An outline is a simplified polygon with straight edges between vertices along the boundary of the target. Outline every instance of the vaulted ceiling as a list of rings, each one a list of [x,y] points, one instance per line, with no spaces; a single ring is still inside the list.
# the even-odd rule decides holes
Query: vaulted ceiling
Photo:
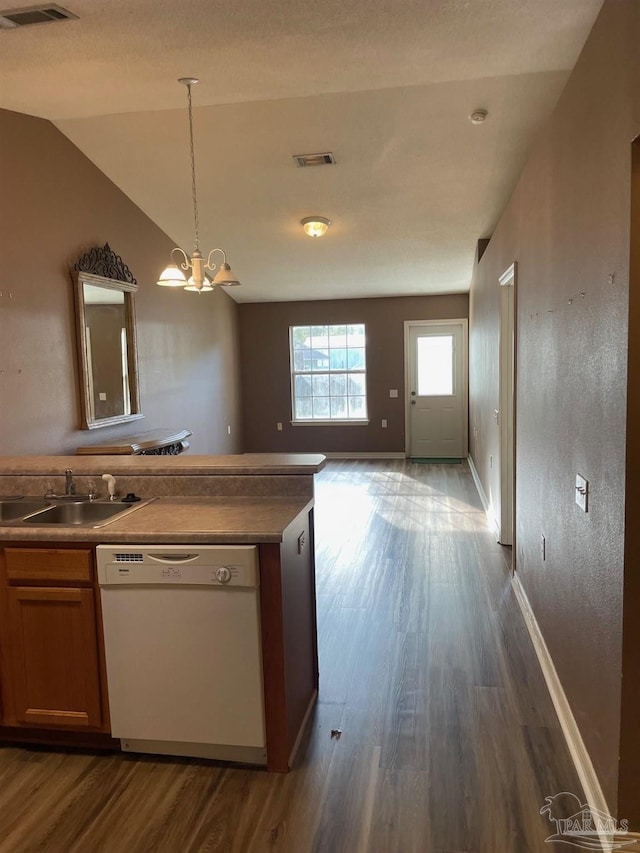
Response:
[[[61,0],[78,19],[0,31],[0,107],[48,118],[187,252],[193,243],[186,92],[176,78],[193,75],[202,81],[193,88],[195,137],[202,248],[224,247],[244,286],[228,291],[239,302],[460,292],[468,289],[477,239],[490,235],[510,195],[537,132],[553,108],[598,13],[603,0],[325,0],[317,4],[293,0]],[[330,218],[333,224],[325,238],[313,240],[303,234],[299,219],[314,213]],[[332,151],[336,165],[299,169],[292,154]],[[474,127],[468,117],[478,107],[489,111],[485,123]],[[14,0],[11,9],[33,6],[32,0]]]

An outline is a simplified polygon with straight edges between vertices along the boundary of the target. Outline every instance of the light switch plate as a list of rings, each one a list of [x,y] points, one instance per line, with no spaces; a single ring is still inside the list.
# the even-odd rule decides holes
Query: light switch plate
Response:
[[[99,392],[99,400],[102,401],[106,401],[107,399],[107,394],[104,392]]]
[[[589,485],[588,480],[578,473],[576,476],[575,491],[575,502],[584,512],[588,512],[588,499]]]
[[[389,393],[389,397],[392,398],[397,398],[398,396],[398,390],[396,389],[390,389]]]

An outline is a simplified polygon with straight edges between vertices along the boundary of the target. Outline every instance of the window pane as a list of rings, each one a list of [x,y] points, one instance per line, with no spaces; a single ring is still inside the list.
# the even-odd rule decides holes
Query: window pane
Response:
[[[330,397],[313,397],[313,418],[329,419],[330,415]]]
[[[364,348],[348,349],[348,361],[347,365],[349,369],[363,369],[365,366],[365,352]]]
[[[353,418],[366,418],[366,401],[365,397],[360,396],[356,397],[348,397],[348,406],[349,416]]]
[[[312,349],[310,353],[310,358],[311,370],[326,370],[329,366],[329,359],[327,350]]]
[[[416,359],[417,381],[417,392],[419,396],[453,396],[453,335],[443,335],[441,336],[426,336],[417,338],[417,355]]]
[[[344,346],[347,332],[347,327],[343,325],[333,325],[328,327],[329,329],[329,338],[330,346]]]
[[[310,397],[312,394],[312,384],[311,377],[306,375],[299,375],[295,377],[295,393],[296,397]]]
[[[328,326],[311,326],[311,335],[310,346],[315,349],[323,348],[327,349],[329,345]]]
[[[348,376],[348,394],[351,396],[364,396],[366,393],[366,377],[362,373]]]
[[[312,388],[314,397],[319,396],[329,396],[329,374],[321,374],[312,376]]]
[[[347,366],[347,350],[344,348],[336,348],[329,351],[331,369],[345,369]]]
[[[330,406],[331,418],[347,418],[347,397],[330,397]]]
[[[311,419],[313,415],[312,402],[312,398],[310,397],[304,398],[296,399],[295,408],[295,419]]]
[[[347,345],[351,347],[354,346],[364,346],[365,342],[364,338],[365,332],[365,328],[363,324],[356,324],[347,326]]]
[[[344,396],[347,392],[347,374],[332,374],[330,378],[330,395],[333,397]]]
[[[307,348],[306,350],[294,350],[294,370],[298,371],[311,369],[311,356],[310,352]]]
[[[292,338],[294,349],[297,349],[302,347],[309,348],[310,331],[310,327],[306,326],[302,326],[300,327],[293,327],[292,334]]]

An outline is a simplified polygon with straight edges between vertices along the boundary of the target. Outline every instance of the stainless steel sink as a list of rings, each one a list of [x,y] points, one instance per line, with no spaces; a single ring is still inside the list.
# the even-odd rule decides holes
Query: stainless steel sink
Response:
[[[105,521],[122,512],[132,509],[131,505],[125,504],[79,502],[53,505],[22,518],[25,523],[44,525],[54,524],[59,525],[73,525],[94,524]],[[22,516],[27,514],[22,512]]]
[[[27,500],[14,499],[0,501],[0,522],[17,520],[29,514],[48,508],[50,504],[43,500]]]

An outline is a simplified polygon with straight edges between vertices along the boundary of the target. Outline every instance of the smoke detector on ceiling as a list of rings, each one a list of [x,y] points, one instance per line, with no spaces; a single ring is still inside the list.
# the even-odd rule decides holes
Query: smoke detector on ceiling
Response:
[[[293,155],[293,159],[295,160],[298,167],[303,167],[336,164],[335,156],[330,152],[325,152],[323,153],[303,154]]]
[[[78,18],[78,16],[59,6],[54,4],[43,5],[0,11],[0,29],[14,29],[34,24],[45,23],[50,23]]]
[[[477,109],[472,112],[469,117],[472,124],[477,125],[482,124],[486,119],[488,115],[488,111],[485,109]]]

